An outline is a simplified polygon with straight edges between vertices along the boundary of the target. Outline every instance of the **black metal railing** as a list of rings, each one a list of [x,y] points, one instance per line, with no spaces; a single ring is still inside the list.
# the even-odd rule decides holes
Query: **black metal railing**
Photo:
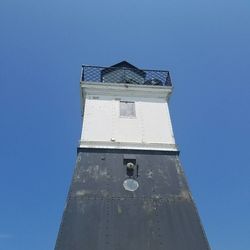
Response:
[[[161,70],[147,70],[135,68],[125,67],[106,67],[94,66],[82,65],[81,81],[90,82],[96,82],[123,83],[132,84],[151,85],[168,86],[172,86],[170,75],[169,71]]]

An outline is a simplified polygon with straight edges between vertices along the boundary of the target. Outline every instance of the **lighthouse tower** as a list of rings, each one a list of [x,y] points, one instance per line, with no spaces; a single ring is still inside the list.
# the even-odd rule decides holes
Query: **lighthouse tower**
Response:
[[[170,75],[168,71],[144,70],[138,68],[125,61],[109,67],[83,66],[80,85],[81,89],[82,127],[81,137],[77,153],[77,161],[55,248],[57,250],[209,250],[210,248],[197,211],[191,195],[178,157],[179,152],[176,146],[168,106],[168,101],[172,91]]]

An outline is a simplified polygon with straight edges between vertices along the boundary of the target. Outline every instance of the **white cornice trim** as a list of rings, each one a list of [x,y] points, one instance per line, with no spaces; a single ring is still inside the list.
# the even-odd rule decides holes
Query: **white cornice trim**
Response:
[[[170,86],[162,86],[144,85],[140,85],[119,83],[109,83],[95,82],[91,82],[81,81],[80,85],[83,93],[82,97],[83,96],[87,94],[99,94],[106,95],[119,96],[122,94],[121,93],[127,96],[153,97],[158,98],[163,98],[167,100],[170,95],[172,92],[172,87]]]
[[[132,149],[141,150],[168,151],[178,151],[176,144],[156,143],[130,143],[114,142],[94,141],[82,141],[81,139],[79,147],[82,148],[95,148],[114,149]]]

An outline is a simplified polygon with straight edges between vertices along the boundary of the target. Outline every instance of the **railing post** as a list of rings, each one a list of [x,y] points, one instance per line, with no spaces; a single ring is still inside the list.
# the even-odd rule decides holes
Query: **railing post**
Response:
[[[124,67],[122,67],[123,73],[123,77],[122,81],[125,82],[126,80],[126,68]]]
[[[169,71],[167,74],[166,83],[167,86],[172,86],[170,75]]]
[[[81,81],[84,81],[84,67],[86,66],[82,65],[81,76]]]

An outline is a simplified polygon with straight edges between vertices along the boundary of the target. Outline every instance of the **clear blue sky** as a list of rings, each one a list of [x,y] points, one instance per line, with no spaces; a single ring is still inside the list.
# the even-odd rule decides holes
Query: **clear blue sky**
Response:
[[[217,250],[250,250],[250,168],[249,164],[250,118],[250,0],[192,0],[188,1],[160,0],[128,1],[110,0],[103,1],[89,0],[45,0],[41,1],[27,0],[1,0],[0,5],[0,198],[0,250],[53,250],[76,158],[76,149],[80,135],[81,125],[79,91],[80,64],[111,65],[124,59],[141,68],[167,69],[171,70],[174,90],[170,105],[176,139],[181,151],[181,159],[186,174],[212,249]]]

